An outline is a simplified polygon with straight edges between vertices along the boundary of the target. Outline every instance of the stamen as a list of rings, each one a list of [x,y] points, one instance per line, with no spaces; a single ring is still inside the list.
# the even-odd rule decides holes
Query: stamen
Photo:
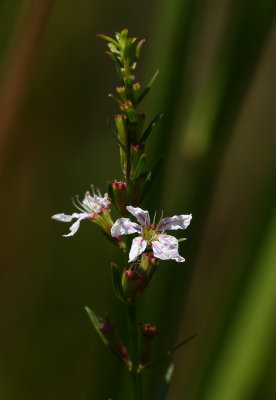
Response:
[[[89,193],[87,193],[86,196],[88,203],[89,203],[90,209],[88,209],[88,211],[93,213],[97,213],[97,211],[95,211],[95,205],[92,203],[90,198],[88,197],[91,197]]]
[[[73,197],[72,199],[71,199],[73,204],[75,207],[76,208],[83,213],[85,211],[77,205]],[[76,195],[75,197],[77,198],[79,196]]]
[[[92,192],[95,197],[95,195],[94,185],[93,184],[89,185],[91,186]]]
[[[79,196],[76,196],[76,199],[80,206],[82,210],[82,212],[86,212],[90,213],[91,212],[89,208],[90,207],[88,207],[79,200]]]
[[[155,210],[154,218],[153,219],[153,223],[151,224],[155,225],[155,221],[157,212],[157,210]]]

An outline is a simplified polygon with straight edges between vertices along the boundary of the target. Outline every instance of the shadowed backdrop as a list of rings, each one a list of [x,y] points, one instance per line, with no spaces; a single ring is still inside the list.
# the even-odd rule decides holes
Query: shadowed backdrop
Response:
[[[160,154],[166,154],[166,161],[152,191],[143,204],[148,210],[164,209],[164,216],[193,213],[193,221],[179,250],[186,259],[184,264],[166,262],[160,265],[148,290],[139,305],[141,321],[157,324],[160,332],[154,348],[156,356],[192,334],[198,332],[199,336],[173,355],[175,367],[167,400],[255,400],[272,399],[276,397],[275,373],[276,239],[275,191],[276,157],[275,116],[276,56],[275,1],[193,0],[118,2],[47,0],[2,0],[0,7],[0,176],[2,221],[1,238],[1,265],[0,396],[2,400],[109,399],[128,400],[130,387],[127,374],[101,344],[84,311],[87,304],[100,316],[108,312],[121,325],[126,323],[126,316],[113,295],[109,269],[110,261],[120,262],[119,253],[104,237],[95,224],[85,220],[74,238],[62,238],[69,226],[50,219],[57,212],[72,213],[71,197],[77,193],[82,196],[92,182],[104,192],[107,179],[121,178],[117,145],[107,127],[104,119],[117,112],[117,106],[106,96],[119,84],[113,65],[105,54],[105,43],[96,37],[97,33],[112,34],[127,27],[131,35],[146,39],[136,74],[144,85],[159,67],[160,75],[141,107],[149,122],[159,111],[165,114],[151,135],[147,149],[149,165],[153,165]],[[168,359],[153,372],[149,369],[145,378],[146,400],[151,399],[168,366]]]

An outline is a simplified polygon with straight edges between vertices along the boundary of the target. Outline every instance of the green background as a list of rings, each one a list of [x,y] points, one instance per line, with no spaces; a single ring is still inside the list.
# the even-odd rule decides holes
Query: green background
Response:
[[[161,331],[155,343],[156,356],[193,333],[200,335],[172,356],[175,367],[167,400],[268,400],[276,398],[275,372],[276,240],[275,187],[276,159],[276,112],[275,1],[195,0],[132,1],[46,0],[2,0],[0,4],[0,185],[1,189],[0,374],[0,398],[4,400],[97,399],[129,400],[130,382],[120,363],[104,348],[83,309],[88,304],[99,316],[108,312],[121,328],[127,325],[125,311],[113,296],[109,267],[110,261],[120,262],[120,254],[103,236],[97,226],[85,220],[74,238],[62,238],[69,226],[49,219],[57,212],[72,213],[71,197],[76,194],[82,195],[92,182],[104,192],[107,179],[121,178],[117,145],[109,133],[104,119],[117,112],[117,107],[106,95],[119,85],[113,65],[105,54],[105,43],[96,37],[97,33],[110,34],[127,27],[131,35],[147,39],[136,75],[144,84],[159,67],[160,75],[152,90],[139,109],[146,113],[148,122],[161,110],[165,115],[150,137],[147,148],[149,166],[166,152],[166,164],[143,207],[164,209],[164,216],[193,213],[193,220],[179,251],[187,258],[184,264],[165,262],[160,264],[151,284],[139,302],[139,321],[156,323]],[[145,374],[145,399],[151,399],[168,365],[169,359]],[[125,341],[128,334],[121,329]]]

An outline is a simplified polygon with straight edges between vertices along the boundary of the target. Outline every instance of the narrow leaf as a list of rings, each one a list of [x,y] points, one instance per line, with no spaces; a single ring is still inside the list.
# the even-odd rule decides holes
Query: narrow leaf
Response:
[[[122,64],[119,58],[115,56],[112,52],[108,51],[104,52],[108,55],[120,70],[121,73]]]
[[[174,347],[165,353],[159,358],[153,362],[145,366],[143,369],[147,369],[152,367],[171,355],[177,350],[185,344],[187,343],[197,336],[198,336],[198,334],[194,334],[184,340]]]
[[[124,299],[124,295],[121,283],[121,274],[119,268],[115,263],[111,263],[111,273],[112,283],[115,294],[117,298],[126,304],[127,304],[126,300]]]
[[[143,199],[147,194],[159,171],[165,158],[165,155],[162,155],[157,162],[152,170],[148,175],[146,179],[146,181],[141,198],[141,202]]]
[[[135,56],[137,60],[140,56],[141,50],[141,49],[144,43],[145,43],[145,39],[143,39],[140,41],[139,42],[136,47],[136,51]]]
[[[150,134],[152,130],[158,121],[162,118],[164,114],[163,113],[159,113],[151,122],[143,134],[141,140],[141,142],[145,142],[148,137]]]
[[[120,52],[116,46],[112,43],[108,43],[107,45],[111,52],[112,53],[117,56],[120,56]]]
[[[136,168],[131,178],[131,181],[133,181],[138,178],[140,177],[141,173],[145,171],[146,157],[146,155],[144,154],[142,154],[139,160]]]
[[[151,88],[151,87],[156,79],[159,73],[159,70],[157,70],[145,88],[141,94],[137,103],[138,104],[140,103],[147,94]]]
[[[120,48],[120,46],[118,42],[117,42],[112,38],[106,35],[102,34],[97,34],[97,36],[113,44],[117,47]]]
[[[86,305],[85,309],[95,329],[99,335],[102,341],[106,347],[110,348],[110,344],[109,343],[105,337],[102,333],[99,328],[100,328],[100,322],[98,318],[94,312],[88,307]]]
[[[85,309],[94,327],[102,341],[105,346],[122,362],[124,362],[112,347],[108,341],[102,333],[99,328],[100,328],[100,322],[98,318],[94,312],[87,306],[86,305]]]
[[[173,372],[174,368],[174,366],[172,363],[167,369],[164,377],[155,395],[154,400],[165,400],[166,396],[168,392],[169,386]]]
[[[136,48],[134,60],[132,64],[132,69],[135,69],[136,68],[137,62],[140,56],[141,50],[142,47],[145,41],[145,39],[143,39],[137,44]]]

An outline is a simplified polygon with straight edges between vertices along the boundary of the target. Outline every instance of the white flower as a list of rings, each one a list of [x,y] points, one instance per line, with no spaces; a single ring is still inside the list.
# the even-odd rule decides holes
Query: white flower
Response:
[[[142,254],[148,246],[151,246],[155,257],[156,257],[162,260],[172,259],[178,262],[183,262],[186,260],[178,254],[178,240],[173,236],[164,234],[165,229],[166,230],[186,229],[190,223],[193,215],[177,215],[170,218],[162,218],[156,226],[154,220],[151,225],[148,211],[145,211],[138,207],[127,206],[126,208],[137,220],[139,224],[133,222],[128,218],[121,218],[117,220],[111,229],[111,235],[114,237],[121,235],[126,235],[138,232],[139,236],[133,239],[129,255],[129,262],[135,261],[141,253]]]
[[[66,222],[70,222],[74,219],[78,220],[72,224],[70,228],[70,232],[68,234],[64,235],[65,237],[72,236],[76,233],[79,228],[81,220],[86,219],[91,220],[99,225],[110,235],[110,229],[113,224],[109,212],[109,208],[110,202],[108,198],[108,194],[106,192],[103,197],[99,190],[97,195],[95,193],[92,185],[93,196],[87,191],[84,198],[82,202],[78,199],[78,196],[76,196],[76,200],[72,199],[74,205],[81,213],[74,213],[71,215],[67,215],[63,213],[53,215],[52,218],[59,221]]]

